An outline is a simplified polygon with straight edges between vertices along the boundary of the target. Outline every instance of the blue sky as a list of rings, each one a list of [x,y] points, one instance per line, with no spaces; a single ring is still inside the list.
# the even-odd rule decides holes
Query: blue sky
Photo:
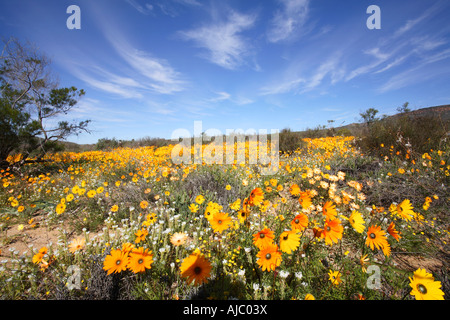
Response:
[[[68,119],[92,119],[92,133],[68,138],[75,143],[95,143],[99,138],[136,139],[148,136],[170,138],[176,129],[183,128],[193,133],[194,121],[202,121],[203,130],[215,128],[225,133],[227,129],[284,129],[301,130],[327,124],[327,120],[335,120],[335,126],[359,121],[359,113],[371,107],[377,108],[381,114],[394,114],[397,107],[408,101],[413,109],[450,103],[450,4],[449,0],[347,1],[321,0],[234,0],[212,1],[190,0],[123,0],[69,1],[29,0],[5,1],[0,1],[0,35],[4,40],[12,36],[35,44],[52,59],[52,68],[59,78],[61,86],[75,86],[87,92]],[[69,5],[78,5],[81,11],[81,29],[69,30],[65,24],[70,15],[65,11]],[[370,5],[377,5],[381,11],[381,29],[368,29],[365,23],[370,16],[366,11]]]

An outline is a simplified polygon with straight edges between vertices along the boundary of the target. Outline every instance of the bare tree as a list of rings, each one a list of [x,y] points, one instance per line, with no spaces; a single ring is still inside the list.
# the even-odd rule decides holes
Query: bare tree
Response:
[[[23,161],[29,157],[31,153],[40,158],[55,145],[57,141],[65,140],[68,136],[85,132],[89,132],[88,127],[90,120],[70,123],[66,121],[59,121],[55,126],[55,120],[71,111],[85,92],[74,87],[59,88],[59,82],[51,69],[51,61],[46,55],[41,53],[34,45],[28,43],[24,45],[14,38],[10,38],[5,44],[0,57],[0,143],[0,164],[5,165],[7,156],[13,152],[21,152]]]

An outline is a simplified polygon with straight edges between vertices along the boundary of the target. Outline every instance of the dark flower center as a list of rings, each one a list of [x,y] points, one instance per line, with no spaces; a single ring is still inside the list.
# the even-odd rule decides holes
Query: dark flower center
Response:
[[[299,219],[295,219],[294,221],[296,225],[297,224],[299,223]]]
[[[330,232],[331,230],[330,226],[327,226],[326,229],[327,232]]]
[[[267,253],[265,257],[268,261],[269,260],[271,259],[271,254],[269,253]]]
[[[376,237],[377,236],[373,233],[371,233],[370,236],[370,238],[375,239]]]
[[[218,220],[217,222],[218,224],[222,224],[222,220]]]
[[[201,274],[202,269],[200,268],[202,267],[196,266],[194,269],[194,273],[197,275]]]
[[[138,260],[138,263],[141,264],[144,262],[142,258]]]
[[[116,265],[120,265],[121,264],[121,260],[116,260]]]
[[[427,290],[425,286],[421,284],[418,284],[417,287],[418,291],[422,293],[422,294],[426,294],[427,292]]]
[[[260,233],[260,237],[262,240],[265,236],[266,235],[262,233],[261,235]]]

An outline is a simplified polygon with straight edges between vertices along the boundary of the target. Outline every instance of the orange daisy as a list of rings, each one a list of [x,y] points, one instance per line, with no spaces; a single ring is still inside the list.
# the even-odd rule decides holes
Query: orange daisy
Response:
[[[151,265],[153,262],[153,256],[152,251],[147,250],[140,246],[140,248],[132,250],[132,251],[129,255],[129,257],[127,267],[134,273],[141,273],[145,271],[147,269],[151,269]]]
[[[298,200],[303,209],[306,209],[310,207],[312,203],[311,196],[310,192],[306,191],[304,192],[300,192],[300,196]]]
[[[257,233],[253,235],[253,241],[254,245],[258,247],[260,250],[272,244],[274,240],[274,232],[268,228],[264,228],[264,229]]]
[[[324,205],[322,211],[323,209],[323,213],[328,219],[332,220],[336,218],[337,214],[336,207],[331,201],[327,201]]]
[[[194,282],[194,285],[199,285],[208,282],[208,277],[210,276],[210,272],[212,268],[212,266],[208,260],[202,255],[198,249],[188,257],[184,259],[180,267],[181,276],[186,279],[188,284]]]
[[[232,222],[231,217],[228,216],[228,213],[220,212],[213,214],[213,218],[208,221],[210,222],[212,229],[213,227],[214,232],[218,232],[221,233],[227,229],[232,226]]]
[[[263,200],[264,198],[264,194],[262,189],[258,187],[258,188],[253,189],[250,194],[248,201],[250,206],[259,206]]]
[[[392,222],[391,222],[387,230],[390,235],[398,241],[400,240],[401,236],[400,237],[400,232],[395,229],[395,224]]]
[[[278,246],[275,244],[271,244],[266,247],[258,252],[257,257],[258,257],[257,264],[261,267],[263,271],[271,271],[275,270],[275,268],[281,264],[281,252],[278,251]]]
[[[386,237],[386,233],[382,230],[380,226],[373,225],[368,228],[366,241],[365,243],[371,250],[378,249],[382,249],[385,255],[389,255],[390,253],[390,247]]]
[[[292,229],[299,231],[301,231],[305,229],[308,225],[308,217],[304,214],[301,213],[294,217],[295,218],[291,221],[291,225]]]
[[[291,194],[291,195],[295,196],[299,195],[301,191],[300,190],[299,186],[297,184],[293,184],[290,188],[289,190]]]
[[[104,261],[104,264],[103,269],[108,272],[106,273],[109,275],[112,273],[119,273],[122,271],[126,270],[128,261],[128,254],[119,249],[114,249],[113,251],[112,249],[110,255],[107,255]]]
[[[337,243],[340,238],[341,240],[343,233],[343,226],[341,225],[341,221],[338,219],[329,220],[327,217],[323,229],[321,233],[321,238],[325,239],[326,244],[332,245],[333,243]]]

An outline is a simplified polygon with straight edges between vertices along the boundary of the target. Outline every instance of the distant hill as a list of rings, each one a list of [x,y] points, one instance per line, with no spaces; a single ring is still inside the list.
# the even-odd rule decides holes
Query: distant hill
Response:
[[[443,105],[439,106],[436,106],[423,108],[411,111],[411,112],[406,113],[407,115],[414,116],[436,116],[441,117],[442,121],[446,122],[450,120],[450,105]],[[395,117],[399,115],[400,114],[396,114],[391,117]]]
[[[403,113],[399,113],[392,115],[388,116],[388,115],[381,116],[380,120],[382,121],[406,115],[410,117],[437,117],[441,119],[443,123],[450,123],[450,105],[441,105],[439,106],[435,106],[417,109],[409,112]],[[344,134],[350,134],[357,135],[360,131],[363,124],[357,122],[337,127],[329,128],[324,128],[324,125],[322,129],[310,129],[302,131],[296,132],[303,136],[314,135],[320,136],[329,133],[331,129],[335,134],[341,133]]]
[[[301,131],[292,132],[297,134],[301,137],[317,137],[329,135],[329,134],[356,135],[360,132],[363,123],[359,123],[355,122],[347,125],[337,127],[329,128],[325,126],[319,126],[314,129],[309,129]],[[387,116],[382,116],[381,120],[397,117],[401,115],[407,115],[413,117],[438,117],[445,123],[450,121],[450,105],[441,105],[439,106],[435,106],[417,109],[406,113]],[[120,146],[129,147],[138,147],[148,145],[154,145],[159,146],[174,143],[170,139],[156,138],[151,138],[147,137],[135,140],[125,141],[120,140]],[[96,144],[79,144],[71,142],[62,141],[60,143],[64,145],[65,151],[80,152],[96,150]]]

